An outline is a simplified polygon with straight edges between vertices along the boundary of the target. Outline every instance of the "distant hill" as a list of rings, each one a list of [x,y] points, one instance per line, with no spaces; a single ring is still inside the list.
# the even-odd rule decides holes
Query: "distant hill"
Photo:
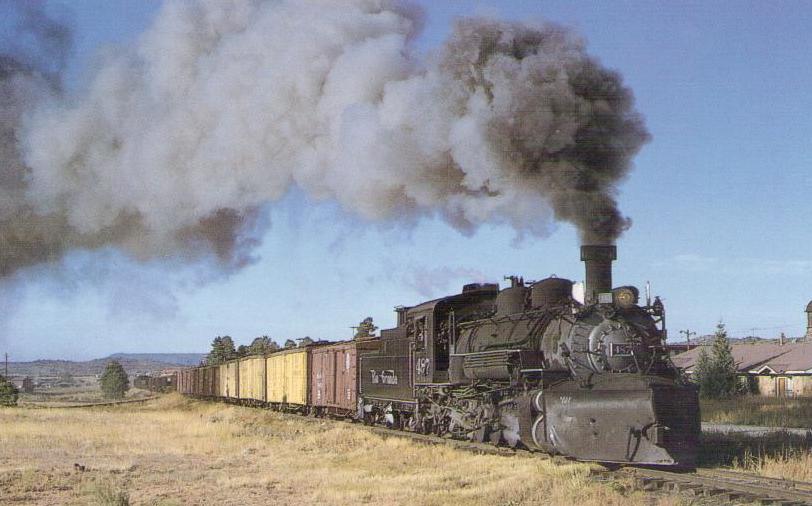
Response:
[[[206,358],[207,354],[201,353],[115,353],[106,358],[108,359],[123,360],[135,360],[161,362],[174,365],[194,366],[198,365]]]
[[[108,357],[86,361],[48,360],[39,360],[28,362],[8,362],[9,376],[15,377],[26,376],[36,377],[49,376],[58,376],[66,374],[77,376],[97,375],[102,373],[107,363],[111,360],[118,360],[130,376],[153,373],[164,369],[197,365],[205,358],[206,354],[186,353],[149,353],[139,354],[117,353]]]

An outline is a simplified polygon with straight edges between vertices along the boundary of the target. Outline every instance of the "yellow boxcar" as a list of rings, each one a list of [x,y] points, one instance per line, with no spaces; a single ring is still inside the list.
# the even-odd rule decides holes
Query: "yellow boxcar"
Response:
[[[310,354],[308,349],[298,349],[274,353],[266,358],[266,380],[267,402],[306,405],[309,399],[308,392],[309,388],[310,364]]]
[[[225,363],[217,366],[219,370],[218,377],[219,387],[218,389],[220,397],[227,397],[228,388],[227,387],[227,377],[228,379],[227,370],[227,366]]]
[[[265,401],[266,363],[265,357],[261,356],[255,356],[253,357],[247,357],[239,360],[239,397],[242,399],[249,399],[261,401]]]
[[[220,366],[221,396],[229,398],[239,398],[239,378],[239,365],[238,361],[230,361]]]

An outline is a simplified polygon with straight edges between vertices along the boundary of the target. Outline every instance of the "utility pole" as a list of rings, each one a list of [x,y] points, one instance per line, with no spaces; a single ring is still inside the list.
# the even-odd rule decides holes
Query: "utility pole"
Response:
[[[5,356],[5,377],[8,378],[8,354],[6,351]]]
[[[680,330],[679,332],[680,334],[684,334],[686,337],[687,343],[690,347],[690,339],[692,335],[696,335],[696,332],[693,332],[687,329],[685,330]]]

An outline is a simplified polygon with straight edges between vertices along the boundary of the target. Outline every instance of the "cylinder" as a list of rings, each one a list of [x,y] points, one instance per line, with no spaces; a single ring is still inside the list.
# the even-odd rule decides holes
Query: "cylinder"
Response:
[[[585,262],[585,301],[586,305],[598,303],[599,294],[611,292],[612,288],[612,269],[611,265],[617,255],[615,245],[583,245],[581,248],[581,260]]]

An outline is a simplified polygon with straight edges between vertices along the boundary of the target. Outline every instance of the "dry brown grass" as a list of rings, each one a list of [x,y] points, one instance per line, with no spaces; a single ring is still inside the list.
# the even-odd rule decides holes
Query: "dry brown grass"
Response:
[[[74,377],[74,386],[47,388],[49,389],[39,388],[33,393],[20,395],[20,404],[26,406],[54,407],[110,401],[103,396],[98,380],[94,377]],[[152,392],[131,387],[126,394],[127,399],[136,399],[154,396]]]
[[[645,496],[622,483],[600,484],[591,479],[589,464],[556,464],[540,459],[475,455],[446,447],[426,446],[398,438],[386,438],[349,423],[307,419],[248,408],[195,402],[171,395],[143,405],[85,409],[0,409],[0,496],[5,504],[95,504],[106,505],[151,504],[168,506],[174,504],[323,504],[509,505],[536,504],[619,505],[634,504],[680,504],[677,498]],[[85,472],[74,469],[74,462],[86,466]]]
[[[772,455],[764,455],[746,454],[735,462],[732,469],[746,472],[750,472],[765,476],[799,481],[812,482],[812,452],[789,449],[782,454]]]
[[[806,398],[789,398],[769,397],[754,395],[747,395],[725,400],[701,400],[701,407],[702,420],[706,422],[779,427],[812,427],[812,404]]]

